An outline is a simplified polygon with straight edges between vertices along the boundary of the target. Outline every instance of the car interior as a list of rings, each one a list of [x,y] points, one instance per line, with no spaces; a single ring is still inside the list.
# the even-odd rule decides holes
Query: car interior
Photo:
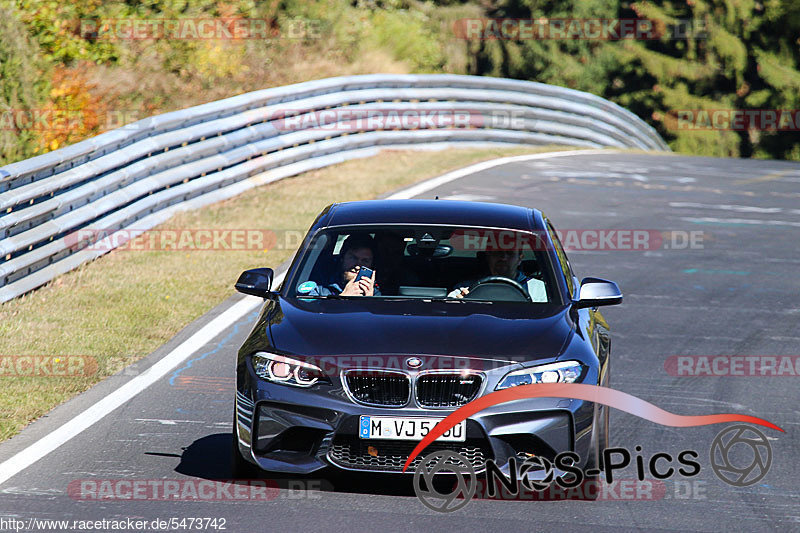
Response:
[[[480,280],[487,277],[489,271],[484,250],[461,250],[449,240],[454,230],[423,228],[404,228],[381,231],[377,229],[368,233],[376,241],[376,254],[373,266],[382,296],[397,296],[427,298],[443,298],[460,283]],[[338,272],[341,247],[345,239],[354,232],[342,231],[330,235],[308,275],[301,277],[300,282],[310,280],[323,284],[335,278]],[[539,262],[531,249],[524,249],[520,269],[525,275],[545,281]],[[493,290],[484,289],[481,299],[500,300],[521,300],[518,290],[495,282]],[[387,242],[394,243],[391,247],[380,245]]]

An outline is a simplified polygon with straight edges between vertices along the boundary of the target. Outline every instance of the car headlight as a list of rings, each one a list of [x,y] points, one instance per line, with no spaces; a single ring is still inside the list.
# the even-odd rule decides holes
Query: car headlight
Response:
[[[573,383],[578,380],[581,375],[583,367],[581,363],[577,361],[565,361],[563,362],[552,363],[514,371],[507,373],[497,386],[495,390],[499,390],[515,386],[542,383]]]
[[[252,362],[255,373],[261,378],[268,381],[290,385],[305,387],[310,387],[322,380],[328,380],[321,369],[315,365],[276,354],[264,352],[258,352],[252,355]]]

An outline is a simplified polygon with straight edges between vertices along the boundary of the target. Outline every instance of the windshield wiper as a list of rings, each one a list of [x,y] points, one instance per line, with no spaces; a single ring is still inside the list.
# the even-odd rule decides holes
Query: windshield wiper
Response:
[[[493,304],[495,301],[485,300],[480,300],[460,298],[425,298],[425,300],[440,302],[453,303],[474,303]]]
[[[308,299],[347,299],[352,298],[355,296],[329,295],[307,295],[299,294],[294,296],[297,298]]]
[[[426,301],[435,302],[458,303],[469,303],[492,304],[495,302],[488,300],[481,300],[454,298],[437,298],[425,297],[380,295],[382,296],[344,295],[300,295],[294,296],[299,299],[320,299],[343,300],[352,300],[367,299],[371,300],[412,301]]]

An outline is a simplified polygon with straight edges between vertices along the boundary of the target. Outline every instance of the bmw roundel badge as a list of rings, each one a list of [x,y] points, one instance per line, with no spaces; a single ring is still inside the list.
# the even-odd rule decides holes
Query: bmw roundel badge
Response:
[[[411,357],[406,360],[406,362],[407,366],[413,369],[415,369],[421,367],[423,363],[421,359],[416,357]]]

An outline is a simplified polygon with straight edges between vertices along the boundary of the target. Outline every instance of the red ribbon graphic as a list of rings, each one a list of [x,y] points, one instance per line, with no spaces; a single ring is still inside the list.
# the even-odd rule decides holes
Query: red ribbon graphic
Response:
[[[691,427],[730,422],[743,422],[761,425],[784,432],[784,430],[768,421],[754,416],[737,414],[724,414],[689,416],[679,415],[664,410],[650,403],[629,394],[610,388],[584,384],[549,383],[517,386],[485,395],[461,407],[439,422],[420,442],[411,453],[403,468],[403,473],[415,458],[431,443],[461,421],[485,409],[499,404],[521,399],[545,397],[577,399],[606,405],[662,425],[677,427]]]

